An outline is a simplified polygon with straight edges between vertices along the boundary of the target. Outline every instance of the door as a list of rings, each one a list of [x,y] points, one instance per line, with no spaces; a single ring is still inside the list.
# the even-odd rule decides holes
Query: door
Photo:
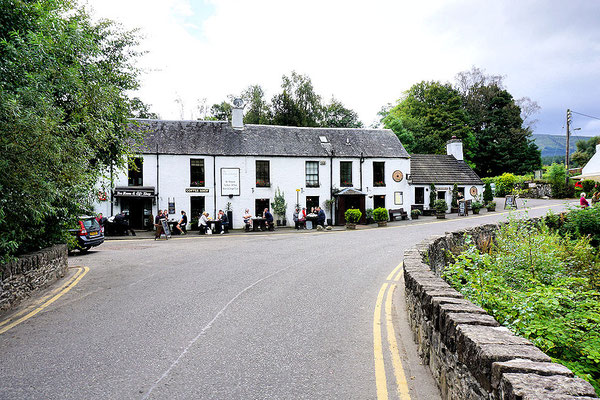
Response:
[[[415,190],[415,204],[424,204],[425,197],[424,196],[424,188],[422,187],[416,187]]]
[[[338,196],[337,217],[336,224],[345,224],[345,217],[344,215],[347,210],[353,208],[358,209],[362,212],[362,216],[359,222],[364,224],[365,220],[365,195],[350,195],[346,196]]]
[[[308,214],[312,209],[312,208],[320,206],[319,205],[319,196],[307,196],[306,199],[306,210]]]
[[[385,195],[378,195],[374,196],[374,209],[379,208],[385,208]]]
[[[130,227],[134,229],[145,229],[145,214],[144,214],[146,199],[140,198],[125,198],[121,200],[121,209],[128,215]]]

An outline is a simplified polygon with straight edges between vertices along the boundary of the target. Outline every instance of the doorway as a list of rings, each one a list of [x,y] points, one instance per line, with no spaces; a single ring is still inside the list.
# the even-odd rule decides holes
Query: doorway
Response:
[[[190,220],[195,219],[199,219],[202,212],[205,211],[205,196],[191,196],[190,199],[190,215],[189,213]]]
[[[268,208],[271,212],[270,207],[270,199],[266,198],[268,199],[255,199],[255,216],[262,216],[265,208]]]
[[[378,195],[374,196],[374,209],[379,208],[385,208],[385,195]]]
[[[422,187],[416,187],[415,190],[415,204],[424,204],[425,199],[424,192],[424,188]]]
[[[319,196],[307,196],[306,199],[306,208],[307,214],[311,211],[313,207],[318,207],[319,205]]]
[[[362,212],[362,216],[359,223],[365,223],[365,195],[344,195],[338,196],[336,219],[336,224],[345,224],[345,217],[344,215],[347,210],[352,208],[360,210]]]
[[[131,229],[145,229],[149,223],[148,219],[152,212],[151,200],[144,198],[121,198],[121,210],[125,212],[128,216]]]

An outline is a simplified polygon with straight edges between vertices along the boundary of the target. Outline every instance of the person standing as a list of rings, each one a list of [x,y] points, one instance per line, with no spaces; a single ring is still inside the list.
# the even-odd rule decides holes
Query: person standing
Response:
[[[300,210],[297,208],[296,208],[293,214],[293,220],[295,224],[295,229],[298,230],[299,230],[299,218]]]
[[[156,228],[155,236],[155,240],[159,238],[163,232],[162,221],[161,222],[162,216],[162,211],[160,210],[159,209],[157,215],[155,218],[154,225]]]
[[[270,213],[268,208],[265,208],[264,211],[263,217],[264,217],[266,221],[265,222],[266,228],[269,230],[273,230],[274,228],[274,223],[273,225],[274,218],[273,220],[273,215]]]
[[[186,226],[187,224],[187,216],[185,212],[185,211],[182,210],[181,213],[181,218],[176,227],[180,232],[181,234],[185,235],[187,232]]]

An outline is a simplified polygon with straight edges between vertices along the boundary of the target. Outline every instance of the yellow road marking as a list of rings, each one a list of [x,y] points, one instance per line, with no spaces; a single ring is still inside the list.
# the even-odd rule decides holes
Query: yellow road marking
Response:
[[[75,279],[69,284],[63,286],[59,293],[55,295],[51,298],[35,309],[22,317],[0,329],[0,334],[4,333],[23,322],[29,319],[46,308],[69,291],[86,275],[89,270],[89,267],[80,267],[80,272],[76,279]]]
[[[386,279],[387,281],[392,280],[393,275],[402,267],[403,263],[400,263],[388,276]]]
[[[393,369],[396,380],[398,395],[400,400],[410,400],[409,390],[408,385],[401,361],[392,319],[392,301],[393,293],[396,287],[396,284],[391,284],[387,294],[385,306],[387,333],[387,337],[392,360]]]
[[[42,297],[31,304],[22,310],[12,315],[8,318],[1,322],[0,323],[0,327],[8,323],[21,315],[25,314],[39,304],[43,302],[52,296],[63,288],[75,279],[84,269],[77,268],[77,272],[70,278],[68,280],[65,284],[53,290],[48,294]]]
[[[393,280],[397,282],[399,281],[403,273],[403,270],[400,270]],[[400,264],[403,265],[403,263]]]
[[[386,377],[384,361],[382,340],[381,327],[381,312],[384,294],[388,284],[384,283],[381,288],[378,295],[374,313],[373,329],[374,345],[375,375],[377,394],[377,400],[387,400],[388,398],[387,382]]]

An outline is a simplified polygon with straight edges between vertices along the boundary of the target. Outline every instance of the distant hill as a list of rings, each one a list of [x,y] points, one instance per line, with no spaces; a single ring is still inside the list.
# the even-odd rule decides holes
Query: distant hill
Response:
[[[564,162],[564,158],[566,149],[566,136],[543,134],[533,134],[532,136],[536,144],[541,151],[542,158],[545,164],[550,160],[559,161],[561,158]],[[576,142],[582,140],[589,140],[591,137],[583,136],[577,136],[571,135],[570,140],[570,154],[576,151]]]

